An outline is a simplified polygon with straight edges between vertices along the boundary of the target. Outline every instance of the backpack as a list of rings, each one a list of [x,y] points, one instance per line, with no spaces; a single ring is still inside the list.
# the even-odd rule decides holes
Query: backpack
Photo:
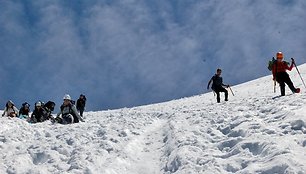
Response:
[[[273,56],[272,61],[271,59],[268,63],[268,67],[267,67],[269,71],[272,71],[273,66],[276,61],[276,60]]]
[[[272,71],[274,63],[277,61],[273,56],[272,61],[271,59],[268,63],[268,67],[267,68],[271,71]],[[290,63],[286,61],[281,61],[287,64],[288,65],[290,65]]]

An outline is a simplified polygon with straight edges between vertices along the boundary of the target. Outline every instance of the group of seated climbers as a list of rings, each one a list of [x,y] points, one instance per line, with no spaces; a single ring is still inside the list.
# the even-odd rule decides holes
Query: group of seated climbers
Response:
[[[81,94],[79,99],[77,101],[77,106],[74,105],[74,101],[71,99],[70,95],[66,94],[63,98],[64,101],[60,107],[60,111],[55,117],[51,114],[54,110],[56,104],[52,101],[49,101],[45,103],[41,101],[37,101],[35,104],[33,112],[32,112],[30,116],[30,104],[26,102],[24,102],[19,110],[16,107],[14,103],[10,100],[7,102],[4,110],[2,116],[13,117],[17,117],[21,119],[24,119],[30,123],[34,123],[43,122],[47,120],[51,120],[53,122],[57,122],[62,124],[66,124],[77,123],[80,121],[84,122],[83,115],[83,113],[85,109],[86,99],[85,95]]]

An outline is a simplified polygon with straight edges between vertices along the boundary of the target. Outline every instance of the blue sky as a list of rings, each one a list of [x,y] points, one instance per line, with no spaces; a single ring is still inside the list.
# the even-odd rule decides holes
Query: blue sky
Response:
[[[0,0],[0,57],[1,61],[0,78],[1,83],[0,92],[0,102],[4,106],[7,100],[12,99],[18,107],[25,101],[32,103],[38,100],[46,101],[53,100],[59,106],[65,93],[69,94],[76,100],[81,93],[85,94],[88,99],[87,110],[101,110],[141,105],[165,101],[200,94],[206,92],[207,83],[217,68],[223,68],[224,83],[237,84],[271,73],[267,70],[267,61],[278,51],[283,51],[286,59],[295,58],[298,64],[306,63],[306,25],[304,21],[306,17],[306,2],[302,0],[283,1],[275,0],[268,1],[264,0],[226,1],[204,0],[171,0],[167,1],[157,0],[136,1],[132,0],[118,1],[102,0],[51,0],[41,1],[19,0]]]

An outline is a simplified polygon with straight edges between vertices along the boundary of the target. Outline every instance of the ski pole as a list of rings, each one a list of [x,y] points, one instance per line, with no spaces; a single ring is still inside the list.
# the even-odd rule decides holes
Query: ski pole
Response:
[[[234,94],[231,88],[230,89],[230,85],[228,85],[228,87],[230,90],[233,96],[234,96]]]
[[[300,77],[305,88],[306,88],[305,82],[304,81],[299,71],[293,58],[290,59],[292,60],[295,67]]]

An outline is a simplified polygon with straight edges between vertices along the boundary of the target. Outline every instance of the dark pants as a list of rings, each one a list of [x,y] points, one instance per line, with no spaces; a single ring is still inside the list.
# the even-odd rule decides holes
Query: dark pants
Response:
[[[280,85],[281,95],[284,96],[285,96],[285,82],[291,90],[291,91],[295,93],[297,90],[294,86],[288,74],[289,73],[284,72],[280,72],[276,74],[276,80],[279,84]]]
[[[62,124],[70,124],[74,123],[74,117],[70,114],[66,114],[62,116]]]
[[[216,87],[213,89],[216,93],[217,97],[217,102],[220,103],[220,92],[224,92],[225,94],[225,101],[228,101],[228,91],[224,88],[221,86],[220,87]]]
[[[80,116],[83,117],[84,108],[81,108],[80,110],[79,108]]]

